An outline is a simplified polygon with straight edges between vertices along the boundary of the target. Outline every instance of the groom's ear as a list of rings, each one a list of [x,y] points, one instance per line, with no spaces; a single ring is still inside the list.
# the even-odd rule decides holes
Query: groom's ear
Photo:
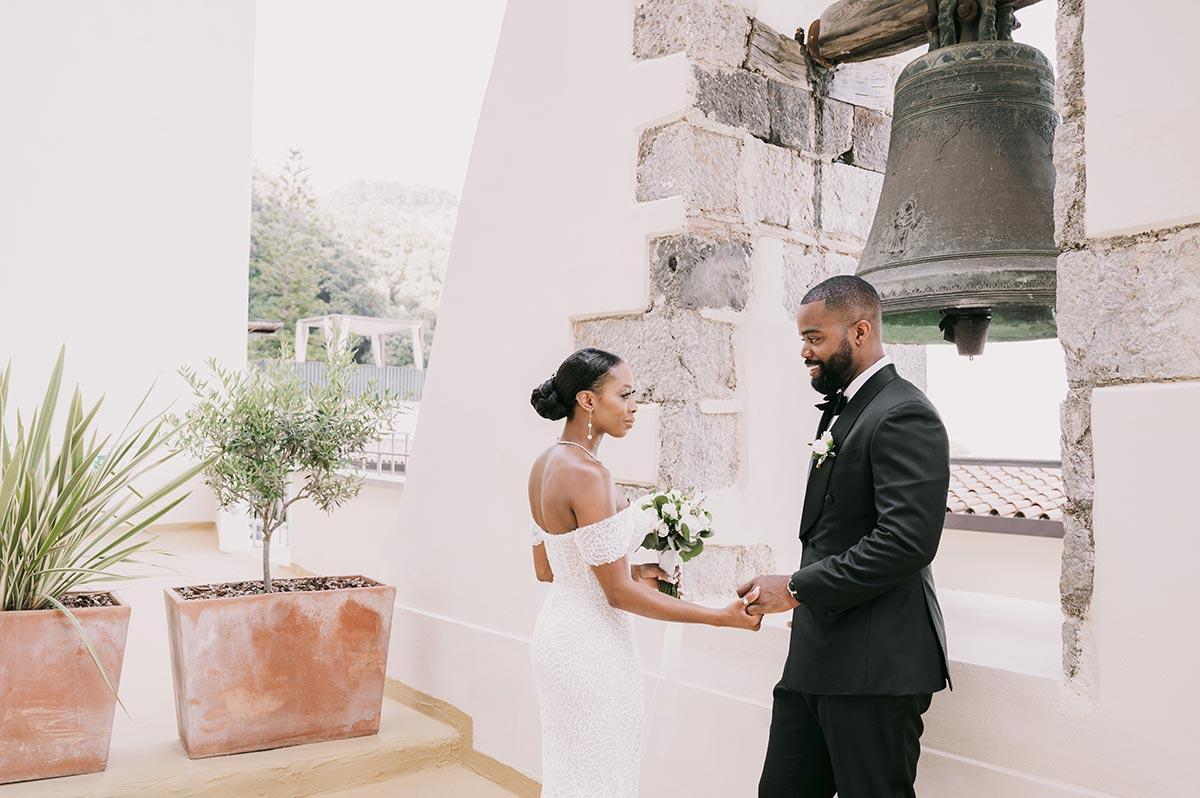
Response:
[[[871,322],[865,319],[861,319],[852,326],[854,340],[856,344],[861,345],[865,343],[869,340],[873,326]]]

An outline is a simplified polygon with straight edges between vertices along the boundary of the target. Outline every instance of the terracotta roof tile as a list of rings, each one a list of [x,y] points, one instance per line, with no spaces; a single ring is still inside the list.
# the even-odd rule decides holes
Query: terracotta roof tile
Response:
[[[952,463],[950,484],[947,502],[947,512],[1061,521],[1066,498],[1063,490],[1061,464],[1055,463],[1039,463],[1019,464],[974,461]]]

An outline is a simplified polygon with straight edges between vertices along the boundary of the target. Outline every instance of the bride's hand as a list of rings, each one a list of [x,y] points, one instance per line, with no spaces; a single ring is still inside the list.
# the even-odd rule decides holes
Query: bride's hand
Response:
[[[744,596],[733,601],[722,611],[722,619],[728,627],[757,631],[760,629],[763,615],[750,615],[747,610],[749,605],[757,599],[760,589],[756,587]]]
[[[678,568],[674,577],[669,575],[656,564],[649,563],[645,564],[636,564],[631,567],[631,577],[638,583],[657,590],[659,580],[665,581],[677,584],[679,576]]]

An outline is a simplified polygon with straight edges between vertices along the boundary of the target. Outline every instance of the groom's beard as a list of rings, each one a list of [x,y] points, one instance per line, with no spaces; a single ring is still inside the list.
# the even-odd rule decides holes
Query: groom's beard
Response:
[[[813,360],[805,360],[806,366],[819,366],[818,374],[812,378],[811,383],[815,390],[824,395],[828,395],[846,387],[853,372],[853,358],[851,345],[848,337],[843,340],[838,350],[825,361]]]

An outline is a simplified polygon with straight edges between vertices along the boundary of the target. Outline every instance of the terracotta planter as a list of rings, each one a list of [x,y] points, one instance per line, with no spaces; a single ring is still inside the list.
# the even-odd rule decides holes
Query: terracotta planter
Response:
[[[0,783],[104,771],[107,763],[116,700],[71,621],[58,610],[0,612]],[[72,613],[81,625],[115,687],[119,685],[131,608],[118,602],[117,606],[72,609]]]
[[[378,733],[395,588],[374,583],[372,587],[322,591],[277,593],[227,598],[185,600],[170,587],[165,592],[179,736],[191,759]]]

